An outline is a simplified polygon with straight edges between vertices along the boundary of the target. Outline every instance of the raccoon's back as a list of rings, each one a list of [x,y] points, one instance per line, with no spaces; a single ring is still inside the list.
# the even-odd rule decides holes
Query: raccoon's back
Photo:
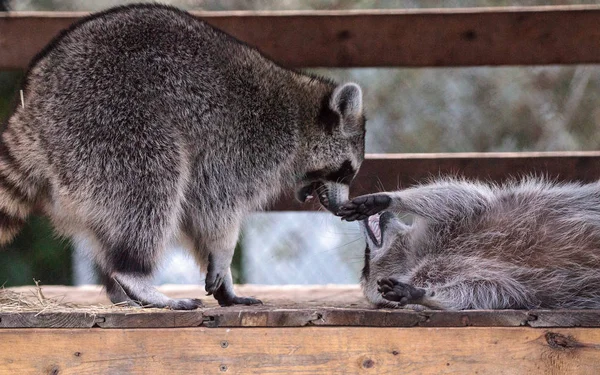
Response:
[[[168,7],[156,5],[137,5],[117,8],[88,17],[65,31],[46,47],[32,62],[26,85],[46,99],[52,97],[56,104],[82,110],[100,106],[105,103],[118,106],[119,102],[142,104],[156,112],[177,104],[203,104],[218,106],[228,92],[227,69],[236,64],[236,56],[253,53],[251,49],[245,47],[225,34],[181,11]],[[34,94],[31,99],[36,106]],[[236,75],[244,74],[241,69]]]
[[[530,179],[496,188],[495,197],[486,210],[459,229],[457,235],[449,241],[449,246],[457,251],[471,255],[497,259],[519,265],[542,269],[558,269],[588,267],[600,269],[600,184],[556,184],[541,180]]]
[[[25,96],[27,111],[44,121],[23,121],[50,140],[47,144],[51,145],[53,140],[74,138],[80,140],[79,134],[83,132],[91,139],[102,141],[116,135],[125,142],[134,137],[149,135],[148,144],[168,132],[188,143],[191,150],[200,150],[222,141],[232,142],[243,131],[253,132],[236,125],[265,110],[264,103],[269,102],[269,111],[285,126],[290,123],[293,112],[286,101],[286,78],[291,74],[263,57],[260,53],[187,13],[167,6],[143,4],[115,8],[86,18],[61,34],[34,59],[27,77]]]
[[[123,64],[134,63],[142,63],[144,67],[155,60],[163,65],[184,64],[181,68],[185,69],[188,63],[197,63],[198,70],[204,69],[209,65],[216,68],[231,55],[239,54],[241,50],[252,51],[226,34],[195,18],[188,13],[169,6],[154,4],[137,4],[113,8],[107,11],[96,13],[79,21],[63,31],[32,60],[30,66],[34,67],[41,61],[51,59],[56,63],[63,63],[71,68],[81,65],[91,68],[117,69],[121,66],[108,66],[110,62]],[[175,70],[169,74],[177,74]]]

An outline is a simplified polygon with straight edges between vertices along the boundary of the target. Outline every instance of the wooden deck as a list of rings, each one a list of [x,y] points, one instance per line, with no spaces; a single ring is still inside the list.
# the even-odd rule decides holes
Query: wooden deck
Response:
[[[192,373],[252,373],[351,374],[356,373],[399,374],[475,374],[596,374],[600,373],[600,311],[505,310],[501,311],[425,311],[375,309],[367,304],[357,286],[236,286],[238,293],[260,297],[265,303],[261,306],[238,306],[223,308],[216,306],[211,297],[204,297],[206,308],[186,312],[161,309],[139,309],[111,307],[99,286],[81,287],[43,287],[44,298],[71,305],[57,310],[15,312],[0,305],[0,374],[47,373],[51,374]],[[166,286],[159,289],[173,297],[195,297],[204,295],[202,288],[193,286]],[[26,298],[37,294],[33,286],[8,289]]]
[[[0,306],[0,328],[146,328],[205,327],[213,328],[232,327],[295,327],[318,326],[371,327],[530,327],[539,328],[600,327],[600,310],[557,310],[449,311],[390,309],[375,309],[365,300],[358,286],[245,286],[236,286],[238,294],[259,297],[265,303],[260,306],[243,306],[219,307],[213,297],[203,297],[205,308],[192,311],[173,311],[166,309],[139,309],[112,307],[99,286],[88,286],[79,288],[56,286],[42,288],[46,298],[66,303],[73,303],[82,307],[56,311],[52,308],[18,312],[8,312]],[[205,295],[203,288],[196,286],[173,286],[161,286],[161,291],[172,297],[196,297]],[[33,287],[10,288],[26,297],[37,293]]]

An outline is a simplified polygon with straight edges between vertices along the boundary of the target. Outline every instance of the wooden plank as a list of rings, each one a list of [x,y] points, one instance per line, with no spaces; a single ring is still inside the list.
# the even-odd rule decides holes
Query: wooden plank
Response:
[[[151,309],[154,311],[140,311],[134,312],[130,310],[108,309],[98,312],[64,311],[56,312],[45,312],[39,313],[33,312],[9,313],[3,312],[0,305],[0,328],[90,328],[94,327],[107,328],[166,328],[197,327],[203,325],[203,310],[189,311],[172,311],[165,309]]]
[[[537,311],[531,311],[527,314],[531,317],[528,322],[529,326],[538,328],[557,327],[600,327],[600,311],[596,310],[582,310],[574,312],[571,310],[541,310]]]
[[[433,311],[418,311],[407,310],[339,308],[325,307],[307,308],[299,304],[288,306],[257,306],[253,307],[239,306],[223,308],[207,308],[194,311],[172,311],[164,309],[157,309],[137,311],[115,308],[93,313],[84,313],[80,311],[6,313],[0,311],[0,328],[90,328],[94,327],[107,328],[160,328],[203,327],[214,328],[239,327],[304,327],[308,326],[365,327],[513,327],[528,326],[536,328],[600,327],[600,310],[565,310],[559,311],[529,310]]]
[[[600,5],[518,8],[428,9],[410,10],[254,12],[192,12],[198,17],[256,47],[275,60],[288,67],[369,67],[402,66],[410,67],[441,66],[566,64],[600,63],[600,27]],[[86,15],[87,13],[13,12],[0,15],[0,68],[24,68],[35,54],[60,30]]]
[[[193,311],[173,311],[162,309],[134,312],[117,309],[102,311],[96,313],[66,312],[37,313],[33,312],[17,313],[0,313],[0,328],[143,328],[174,328],[203,326],[209,328],[248,327],[303,327],[310,326],[361,327],[513,327],[528,326],[536,328],[560,328],[579,327],[600,328],[600,310],[567,310],[557,311],[535,310],[427,311],[376,309],[334,308],[328,307],[306,308],[299,304],[290,306],[280,306],[209,308]]]
[[[44,312],[40,313],[34,312],[12,313],[4,313],[0,312],[0,328],[46,328],[50,327],[55,328],[89,328],[93,327],[97,320],[95,315],[78,312]],[[1,312],[1,304],[0,309]]]
[[[208,309],[204,310],[204,326],[209,328],[226,327],[295,327],[318,326],[387,327],[414,327],[427,320],[426,314],[408,310],[387,310],[344,308],[334,308],[325,306],[309,308],[304,307],[301,303],[291,306],[238,307]]]
[[[203,324],[203,314],[202,310],[188,311],[174,311],[165,310],[155,313],[147,313],[143,312],[135,313],[120,313],[117,311],[110,313],[101,313],[96,316],[96,326],[103,328],[168,328],[191,327],[197,327]]]
[[[312,374],[316,373],[339,374],[375,373],[382,374],[537,374],[542,373],[565,374],[600,374],[600,330],[583,328],[550,330],[527,328],[389,328],[336,328],[308,327],[303,329],[285,328],[271,329],[267,328],[209,329],[204,328],[103,330],[97,329],[0,330],[0,374],[72,374],[125,373],[129,374],[214,373],[255,374],[277,373]]]
[[[592,182],[600,179],[600,152],[591,151],[587,152],[535,152],[513,153],[449,153],[415,154],[372,154],[367,156],[356,178],[352,184],[351,195],[355,196],[385,190],[394,190],[408,187],[436,176],[456,175],[468,178],[499,182],[512,178],[529,175],[542,175],[561,181],[577,181]],[[302,210],[317,209],[316,204],[300,204],[289,195],[283,195],[273,207],[272,211]]]
[[[149,328],[206,327],[300,327],[313,326],[388,327],[516,327],[525,326],[546,328],[553,327],[600,327],[600,310],[517,310],[417,311],[402,309],[377,309],[366,302],[358,285],[344,286],[272,286],[238,285],[234,288],[239,294],[259,296],[265,305],[220,307],[210,298],[204,298],[206,308],[193,311],[173,311],[166,309],[138,309],[111,307],[105,295],[99,296],[100,287],[91,286],[79,287],[47,286],[42,288],[45,297],[52,300],[58,299],[66,304],[40,306],[38,311],[29,311],[16,313],[13,306],[4,310],[0,303],[0,328]],[[198,296],[204,292],[203,286],[172,286],[158,287],[161,291],[174,298]],[[5,289],[25,296],[31,295],[30,286]]]

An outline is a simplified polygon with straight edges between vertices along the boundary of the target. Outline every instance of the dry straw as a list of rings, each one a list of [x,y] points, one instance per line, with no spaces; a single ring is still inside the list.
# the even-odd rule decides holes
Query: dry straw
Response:
[[[87,313],[93,315],[100,313],[113,312],[134,312],[138,313],[147,312],[156,312],[164,309],[145,308],[143,309],[134,307],[118,305],[100,305],[102,304],[88,305],[70,303],[63,298],[48,298],[44,296],[42,288],[37,280],[34,280],[36,286],[27,292],[18,292],[0,287],[0,313],[28,313],[35,312],[37,315],[50,312],[55,313],[59,312],[70,313]]]

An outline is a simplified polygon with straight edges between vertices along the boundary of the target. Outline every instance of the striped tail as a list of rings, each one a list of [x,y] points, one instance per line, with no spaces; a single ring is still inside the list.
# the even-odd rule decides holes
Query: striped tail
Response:
[[[13,138],[10,133],[9,129],[2,134],[2,139],[0,139],[0,245],[11,242],[25,224],[27,218],[32,211],[36,198],[37,189],[35,185],[28,177],[25,170],[19,162],[15,159],[10,150],[10,145]]]

